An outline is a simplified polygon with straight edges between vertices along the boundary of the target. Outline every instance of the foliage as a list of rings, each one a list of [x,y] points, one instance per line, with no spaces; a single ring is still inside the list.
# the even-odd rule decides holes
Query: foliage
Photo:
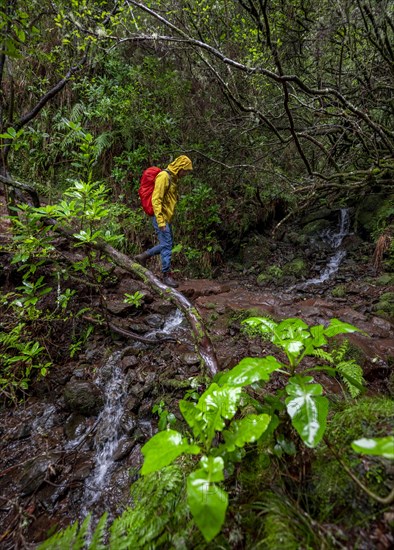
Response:
[[[161,431],[172,427],[176,423],[176,418],[174,414],[170,412],[165,408],[165,404],[163,400],[162,400],[152,408],[152,412],[158,414],[159,418],[158,426],[158,430]]]
[[[286,353],[288,365],[279,362],[275,357],[255,358],[246,358],[228,372],[218,376],[217,382],[213,382],[195,403],[182,399],[179,404],[180,410],[190,429],[192,437],[188,439],[175,430],[168,429],[155,435],[143,446],[144,464],[140,473],[145,475],[164,467],[183,455],[202,454],[197,470],[190,472],[187,481],[187,500],[194,520],[208,542],[218,534],[224,521],[228,500],[227,493],[217,484],[223,481],[226,464],[240,458],[239,450],[247,443],[259,439],[272,421],[277,426],[278,418],[264,413],[257,415],[249,413],[240,420],[234,420],[242,395],[242,387],[249,386],[261,381],[267,381],[274,371],[287,372],[290,377],[285,389],[288,395],[284,402],[293,425],[307,447],[315,447],[321,440],[325,432],[328,409],[328,399],[322,395],[323,390],[320,384],[313,384],[313,377],[295,373],[302,359],[307,355],[334,362],[332,355],[320,349],[328,343],[327,339],[342,333],[353,332],[359,329],[333,318],[327,328],[320,326],[310,328],[299,319],[289,319],[278,324],[270,319],[261,317],[244,320],[249,327],[268,337]],[[331,367],[317,366],[306,371],[325,370],[335,375],[337,371]],[[344,367],[340,372],[358,388],[360,384],[348,374]],[[281,391],[276,402],[271,408],[271,412],[282,408]],[[222,443],[216,444],[218,433],[222,433]]]
[[[46,375],[51,364],[47,359],[45,348],[38,341],[28,340],[28,334],[26,323],[20,322],[11,328],[9,326],[4,332],[4,324],[0,329],[0,361],[1,365],[0,374],[0,394],[3,394],[6,398],[16,402],[20,396],[20,392],[28,389],[32,378],[37,373],[42,377]]]
[[[109,547],[119,549],[134,548],[138,549],[153,548],[167,548],[171,545],[185,548],[193,528],[190,524],[189,515],[184,499],[184,475],[180,467],[173,465],[162,469],[159,473],[153,473],[143,477],[133,484],[131,491],[133,505],[125,510],[111,525],[108,536],[105,529],[106,515],[101,518],[89,541],[87,536],[90,522],[89,515],[80,526],[76,523],[53,536],[39,546],[40,550],[50,549],[57,550],[64,550],[84,548],[91,550],[99,550],[106,547],[103,541],[109,537]],[[193,533],[193,539],[197,534]]]
[[[177,239],[182,243],[179,248],[178,261],[185,266],[190,273],[210,274],[215,263],[220,258],[222,250],[216,232],[221,220],[219,213],[219,203],[213,189],[208,185],[197,178],[193,178],[191,190],[184,190],[177,206],[177,216],[180,235]],[[187,181],[182,183],[182,188],[187,186]]]
[[[22,284],[16,287],[16,292],[2,296],[2,306],[7,312],[6,321],[0,333],[2,365],[1,376],[1,391],[11,399],[16,400],[19,390],[27,390],[35,374],[46,376],[50,364],[45,339],[41,333],[40,324],[61,319],[65,324],[74,314],[77,319],[84,311],[72,312],[71,302],[76,299],[76,292],[62,284],[74,272],[89,276],[99,285],[108,273],[102,268],[99,253],[87,248],[84,259],[75,261],[66,269],[60,265],[59,255],[53,244],[52,224],[56,224],[63,232],[72,232],[78,248],[100,240],[117,244],[122,238],[115,221],[111,227],[110,207],[107,207],[108,191],[102,183],[93,181],[93,169],[97,154],[97,143],[91,134],[84,132],[80,126],[70,123],[71,132],[78,134],[79,150],[74,159],[74,168],[80,175],[64,193],[64,198],[58,203],[36,208],[25,204],[15,209],[18,215],[11,218],[14,230],[13,241],[10,250],[13,254],[11,262],[22,275]],[[74,356],[86,342],[93,329],[91,324],[70,345],[70,357]],[[50,263],[54,266],[57,288],[55,304],[53,288],[48,282],[44,267]],[[137,304],[141,297],[137,295],[133,297]],[[108,222],[103,225],[104,218]]]
[[[362,368],[352,359],[346,359],[346,354],[349,348],[349,344],[346,340],[336,349],[330,352],[323,349],[328,343],[328,339],[344,333],[360,331],[354,326],[336,319],[331,319],[327,328],[322,325],[310,327],[300,319],[287,319],[278,323],[269,318],[259,317],[252,317],[243,322],[246,326],[246,330],[253,334],[257,333],[268,339],[275,345],[282,349],[286,355],[288,362],[284,367],[290,375],[294,375],[305,357],[311,356],[320,359],[330,365],[334,365],[334,369],[330,366],[317,366],[304,370],[303,372],[318,371],[322,370],[333,376],[339,374],[346,382],[352,396],[358,395],[363,387]]]
[[[134,292],[136,293],[131,294],[125,293],[125,297],[124,302],[128,304],[134,305],[135,307],[140,308],[142,304],[144,295],[139,291]]]
[[[255,548],[263,548],[269,550],[275,550],[279,548],[286,550],[296,550],[300,548],[322,548],[329,547],[327,538],[320,533],[316,528],[316,523],[311,516],[302,509],[297,502],[292,501],[289,497],[284,494],[271,492],[267,492],[263,500],[253,502],[252,507],[256,512],[261,523],[260,530],[261,534]]]
[[[182,455],[200,455],[200,460],[197,466],[187,477],[187,502],[194,520],[207,542],[212,540],[219,532],[223,524],[228,503],[228,494],[219,486],[224,479],[224,469],[226,464],[238,459],[238,451],[244,447],[246,443],[256,441],[265,430],[271,418],[266,414],[257,415],[251,414],[238,421],[233,419],[239,407],[242,393],[241,389],[225,384],[222,387],[213,382],[206,391],[201,395],[196,403],[185,400],[180,400],[179,407],[191,431],[190,441],[175,430],[160,431],[143,446],[144,463],[140,473],[146,475],[163,468]],[[216,442],[218,433],[222,433],[224,441],[219,446]]]
[[[354,451],[364,454],[381,456],[385,458],[394,459],[394,436],[386,436],[388,437],[376,438],[364,438],[353,441],[351,445]]]
[[[386,493],[390,483],[390,467],[387,460],[377,455],[361,454],[358,449],[352,450],[353,442],[365,439],[371,441],[376,439],[386,441],[387,435],[391,431],[394,418],[393,414],[392,399],[381,397],[363,397],[354,402],[343,401],[337,404],[327,430],[326,440],[318,449],[311,467],[308,496],[308,506],[318,521],[331,521],[349,526],[363,525],[367,516],[376,515],[381,507],[360,490],[331,452],[330,448],[334,449],[348,468],[356,474],[358,478],[368,480],[368,485],[377,493]],[[329,443],[329,448],[325,443]]]
[[[89,514],[80,526],[76,523],[72,524],[64,530],[54,535],[39,545],[40,550],[67,550],[65,549],[80,550],[88,548],[92,550],[104,550],[105,547],[103,533],[105,527],[107,515],[104,513],[91,538],[89,529],[91,518]]]

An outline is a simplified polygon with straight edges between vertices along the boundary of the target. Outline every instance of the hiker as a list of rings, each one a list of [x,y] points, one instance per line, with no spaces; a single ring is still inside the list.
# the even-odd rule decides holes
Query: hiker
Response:
[[[175,209],[178,197],[177,188],[178,180],[184,176],[188,175],[193,168],[191,160],[187,156],[183,155],[177,158],[156,176],[152,198],[153,213],[152,222],[158,237],[159,244],[135,257],[136,261],[145,267],[148,259],[153,256],[159,254],[161,255],[161,262],[164,284],[174,288],[178,287],[178,283],[174,280],[171,274],[171,259],[173,243],[173,237],[171,224]]]

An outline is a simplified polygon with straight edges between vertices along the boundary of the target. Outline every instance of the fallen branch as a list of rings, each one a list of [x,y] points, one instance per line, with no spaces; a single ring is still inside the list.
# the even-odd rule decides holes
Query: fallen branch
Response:
[[[212,343],[206,331],[200,315],[196,308],[192,305],[182,293],[166,285],[150,271],[132,260],[127,256],[106,243],[99,243],[94,247],[104,252],[116,265],[127,271],[136,275],[141,279],[160,296],[169,300],[184,314],[192,330],[197,350],[199,354],[212,376],[218,372],[217,359]]]
[[[116,265],[128,272],[138,276],[149,287],[157,294],[163,298],[170,301],[183,313],[191,328],[195,343],[196,351],[200,356],[212,377],[218,372],[218,366],[215,351],[198,310],[194,307],[182,293],[166,285],[150,271],[139,264],[133,261],[130,257],[119,251],[107,243],[102,242],[88,244],[92,248],[104,252],[111,261]],[[58,226],[55,220],[46,218],[45,223],[52,226],[54,230],[74,241],[76,240],[72,233]]]
[[[82,316],[83,319],[87,321],[95,324],[100,325],[106,324],[111,330],[123,336],[145,343],[152,345],[156,345],[166,341],[170,341],[175,342],[176,340],[175,338],[171,337],[153,338],[155,339],[145,337],[117,326],[110,322],[104,322],[93,318],[89,316]]]
[[[6,177],[0,174],[0,181],[4,184],[11,187],[27,192],[31,197],[34,207],[39,207],[40,205],[39,197],[36,191],[32,187],[28,185],[14,180],[8,177]]]

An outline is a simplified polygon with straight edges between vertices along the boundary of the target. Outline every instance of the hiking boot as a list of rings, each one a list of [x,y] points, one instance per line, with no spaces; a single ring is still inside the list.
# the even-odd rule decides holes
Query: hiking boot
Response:
[[[149,257],[146,252],[144,252],[140,254],[135,256],[135,261],[144,267],[146,267],[147,261],[149,258]]]
[[[173,279],[169,273],[164,273],[163,276],[163,283],[173,288],[177,288],[179,286],[177,282]]]

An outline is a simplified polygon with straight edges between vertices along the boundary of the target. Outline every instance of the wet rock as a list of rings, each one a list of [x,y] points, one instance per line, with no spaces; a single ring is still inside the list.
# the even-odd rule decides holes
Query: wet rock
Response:
[[[86,427],[86,417],[78,413],[72,413],[68,418],[64,426],[64,432],[67,439],[72,440],[77,438],[81,436]]]
[[[81,365],[80,367],[74,370],[73,373],[73,377],[77,379],[83,379],[85,376],[84,369]]]
[[[61,453],[48,453],[36,457],[27,463],[22,473],[20,480],[20,489],[23,496],[29,495],[36,491],[46,479],[50,479],[54,477],[55,473],[55,464]]]
[[[131,395],[126,398],[126,400],[124,404],[124,410],[127,412],[134,412],[138,411],[139,405],[139,399],[132,395]]]
[[[156,385],[157,375],[155,372],[149,372],[147,373],[142,373],[143,386],[142,390],[141,395],[146,396],[150,394],[154,389]]]
[[[139,323],[133,322],[128,324],[128,329],[133,332],[137,334],[143,334],[147,332],[148,332],[149,328],[148,326],[142,323]]]
[[[164,319],[162,315],[156,314],[150,314],[152,315],[148,315],[145,319],[145,321],[150,327],[155,328],[160,328],[162,327],[164,323]]]
[[[88,363],[101,359],[102,355],[102,349],[100,349],[100,342],[96,341],[93,342],[93,347],[90,348],[85,351],[85,357]]]
[[[371,321],[374,329],[374,335],[378,336],[382,338],[388,338],[394,333],[393,328],[390,322],[382,318],[377,317],[373,317]]]
[[[136,306],[131,304],[124,303],[123,301],[111,300],[113,301],[107,301],[106,306],[107,310],[113,315],[121,317],[125,317],[131,314],[136,312]]]
[[[151,399],[144,399],[140,405],[139,410],[139,414],[140,418],[145,418],[143,419],[151,418],[153,413],[152,412],[153,404]],[[140,422],[140,426],[141,428],[141,424]]]
[[[21,440],[29,437],[32,433],[32,426],[28,423],[24,423],[16,427],[10,432],[8,434],[8,439],[12,441]]]
[[[97,386],[88,381],[71,379],[65,386],[63,394],[67,408],[74,412],[78,412],[84,415],[89,416],[97,415],[103,406],[103,398],[101,393]]]
[[[81,481],[89,477],[94,465],[92,459],[87,457],[83,457],[78,459],[76,463],[70,478],[71,481]]]
[[[182,355],[181,359],[182,363],[186,365],[191,366],[199,364],[201,360],[199,355],[196,353],[191,352],[187,352]]]
[[[138,399],[142,399],[144,394],[144,385],[141,383],[137,383],[132,385],[131,385],[129,389],[129,392]]]
[[[123,432],[129,436],[132,435],[135,430],[137,426],[137,417],[136,415],[129,412],[125,412],[122,416],[120,421],[120,425]]]
[[[167,301],[155,301],[150,307],[151,311],[160,315],[166,316],[172,313],[174,313],[174,306],[170,303]]]
[[[133,355],[129,355],[125,357],[124,357],[121,362],[122,369],[127,370],[139,364],[139,360],[137,356]]]
[[[130,453],[134,446],[136,442],[135,438],[122,437],[119,441],[117,446],[112,456],[112,459],[116,462],[121,460],[127,456]]]
[[[170,349],[166,348],[165,348],[161,351],[160,356],[160,358],[166,362],[171,360],[172,358],[172,353]]]

